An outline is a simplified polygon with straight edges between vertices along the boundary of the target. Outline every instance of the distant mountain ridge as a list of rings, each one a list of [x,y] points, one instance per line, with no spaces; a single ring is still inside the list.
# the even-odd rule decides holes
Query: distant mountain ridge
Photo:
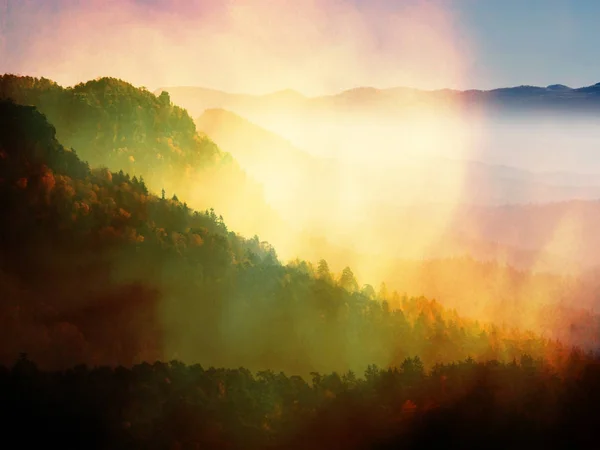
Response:
[[[464,181],[466,194],[465,203],[485,205],[521,204],[565,201],[573,199],[592,200],[600,198],[600,179],[598,175],[564,171],[560,172],[536,172],[513,167],[470,160],[460,160],[444,158],[404,161],[402,167],[389,167],[390,170],[401,170],[430,175],[433,179],[442,180],[446,177],[451,181],[459,178]],[[299,177],[312,186],[321,175],[327,180],[332,176],[339,176],[340,165],[343,161],[313,155],[300,149],[284,138],[230,111],[222,109],[208,109],[195,120],[197,129],[205,133],[223,149],[233,155],[249,173],[262,183],[271,181],[287,185],[289,190],[292,184],[298,188],[303,184],[295,178]],[[382,180],[365,168],[360,178],[366,177],[372,179],[367,184],[372,187],[377,186]],[[391,186],[380,186],[384,190],[398,190],[403,183],[399,182]],[[443,197],[443,191],[438,193],[440,202]],[[415,184],[408,184],[415,190]],[[330,190],[323,187],[322,192]]]
[[[404,161],[402,167],[387,165],[388,173],[366,167],[353,171],[341,160],[329,160],[304,152],[285,139],[227,110],[209,109],[196,119],[197,129],[207,134],[222,149],[230,153],[252,177],[264,186],[266,198],[286,220],[330,236],[331,243],[345,249],[352,247],[361,254],[344,254],[339,260],[365,260],[369,254],[393,254],[397,257],[417,258],[406,242],[418,242],[426,224],[447,223],[445,229],[422,257],[435,258],[469,255],[479,260],[497,260],[523,270],[537,269],[558,272],[587,270],[598,265],[596,232],[587,225],[598,222],[600,190],[598,175],[564,172],[538,172],[475,161],[439,158],[428,160]],[[361,205],[355,215],[342,210],[337,214],[335,208],[344,197],[350,173],[357,189],[353,200]],[[446,204],[455,202],[452,186],[458,179],[463,183],[461,200],[449,217]],[[351,234],[343,234],[340,230],[349,228],[360,231],[367,246],[352,242]],[[381,237],[389,236],[391,228],[404,238],[398,241]],[[411,193],[418,191],[422,199],[415,205]],[[392,176],[394,172],[403,174],[400,178]]]
[[[362,86],[354,88],[346,89],[335,94],[330,94],[315,96],[307,96],[293,89],[286,89],[264,94],[259,94],[233,93],[227,91],[197,86],[179,86],[159,87],[154,92],[157,96],[163,91],[169,91],[175,89],[190,89],[208,92],[218,95],[235,96],[251,98],[261,98],[274,97],[282,95],[299,98],[308,99],[314,99],[326,97],[346,96],[362,92],[374,94],[379,93],[405,93],[409,92],[418,93],[448,93],[457,94],[472,93],[476,92],[481,93],[525,93],[523,92],[537,93],[559,91],[577,93],[593,93],[600,94],[600,81],[596,84],[577,88],[573,88],[563,84],[554,84],[544,87],[529,85],[523,85],[490,89],[490,90],[473,89],[459,90],[445,88],[429,90],[402,86],[387,88],[378,88],[370,86]]]
[[[337,94],[309,97],[292,90],[286,90],[263,95],[237,94],[199,87],[162,87],[154,91],[157,95],[164,91],[168,91],[175,101],[188,109],[194,117],[207,109],[220,108],[229,109],[242,114],[249,110],[260,112],[277,107],[284,107],[287,111],[318,110],[336,110],[349,107],[376,108],[388,113],[410,107],[438,106],[446,104],[468,108],[477,107],[493,110],[501,109],[524,110],[557,110],[572,109],[583,112],[600,112],[600,82],[590,86],[573,88],[560,84],[555,84],[544,87],[526,85],[485,90],[474,89],[461,91],[448,89],[424,90],[405,87],[399,87],[380,89],[372,87],[361,87],[345,90]]]

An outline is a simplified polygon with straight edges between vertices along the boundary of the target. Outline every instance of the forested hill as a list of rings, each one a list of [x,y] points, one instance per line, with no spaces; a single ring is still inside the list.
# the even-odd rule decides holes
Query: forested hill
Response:
[[[218,209],[237,230],[246,234],[264,234],[270,229],[281,228],[282,224],[274,212],[264,201],[260,186],[248,178],[229,154],[221,152],[207,136],[198,134],[193,121],[185,110],[172,104],[167,93],[157,96],[146,90],[114,78],[103,78],[82,83],[70,88],[64,88],[49,79],[3,75],[0,79],[0,99],[10,99],[19,104],[36,106],[56,129],[58,139],[65,147],[75,149],[81,157],[93,167],[104,166],[114,171],[123,170],[133,176],[142,177],[149,189],[159,194],[164,188],[169,198],[175,194],[201,210],[218,205]]]
[[[370,365],[363,374],[314,373],[307,379],[267,370],[254,374],[246,369],[218,369],[197,364],[187,366],[176,361],[145,363],[130,368],[88,367],[80,366],[61,372],[40,371],[24,354],[10,369],[0,366],[0,415],[7,436],[19,442],[22,448],[44,448],[55,442],[63,449],[99,449],[155,450],[174,449],[285,450],[449,449],[476,450],[597,449],[597,430],[600,423],[597,408],[600,397],[600,365],[598,360],[588,360],[574,353],[565,371],[558,372],[525,356],[506,365],[498,362],[476,363],[470,359],[424,371],[418,359],[406,360],[400,368],[384,370]]]
[[[0,359],[11,363],[19,352],[27,352],[41,367],[58,368],[81,362],[112,365],[177,358],[185,362],[232,367],[244,366],[252,370],[267,368],[305,375],[312,371],[363,370],[368,364],[399,365],[409,356],[418,355],[425,365],[465,358],[511,360],[525,353],[558,365],[569,353],[558,344],[519,330],[485,325],[462,318],[432,300],[403,298],[382,288],[377,294],[371,286],[360,287],[349,267],[340,275],[331,273],[325,260],[316,267],[301,261],[282,266],[271,246],[256,239],[245,239],[233,232],[211,211],[200,213],[177,200],[150,195],[144,182],[137,177],[104,169],[91,170],[73,151],[65,149],[56,139],[54,127],[34,108],[0,101],[0,252],[0,292],[4,293],[0,313]]]

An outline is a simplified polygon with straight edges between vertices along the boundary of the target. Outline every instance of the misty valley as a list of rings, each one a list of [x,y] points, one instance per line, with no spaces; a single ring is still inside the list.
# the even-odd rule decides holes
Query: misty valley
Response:
[[[213,449],[595,448],[600,398],[600,234],[600,161],[596,155],[600,134],[600,84],[575,89],[559,85],[472,91],[361,88],[327,96],[307,97],[293,90],[264,95],[244,95],[193,87],[163,87],[153,92],[118,78],[102,77],[66,87],[46,78],[7,74],[0,76],[0,412],[5,438],[28,449],[56,443],[67,448]]]

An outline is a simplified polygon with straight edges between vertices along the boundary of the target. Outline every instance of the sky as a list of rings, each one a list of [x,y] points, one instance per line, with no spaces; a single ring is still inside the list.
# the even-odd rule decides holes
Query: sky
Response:
[[[600,0],[586,0],[219,0],[0,0],[0,73],[15,73],[50,78],[66,86],[101,76],[114,76],[151,89],[167,86],[191,85],[244,93],[266,93],[281,89],[295,89],[308,95],[331,93],[360,86],[388,87],[407,86],[425,89],[487,89],[524,84],[541,85],[560,83],[576,87],[594,84],[600,80],[600,62],[595,48],[600,39],[600,27],[596,27],[596,18],[600,16]]]

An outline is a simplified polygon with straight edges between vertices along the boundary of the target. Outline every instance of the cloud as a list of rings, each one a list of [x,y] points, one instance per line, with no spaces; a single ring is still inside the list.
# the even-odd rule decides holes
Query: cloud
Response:
[[[443,2],[412,0],[394,3],[378,1],[370,2],[328,0],[278,1],[270,0],[226,1],[92,0],[87,1],[63,0],[44,3],[32,1],[21,3],[10,11],[11,30],[3,28],[5,63],[0,62],[0,71],[12,71],[51,78],[63,84],[70,84],[104,75],[116,76],[151,88],[168,85],[197,85],[252,93],[294,88],[309,94],[335,91],[362,85],[388,86],[411,85],[427,88],[454,86],[463,83],[465,76],[464,66],[470,53],[469,47],[456,26],[453,13]]]

